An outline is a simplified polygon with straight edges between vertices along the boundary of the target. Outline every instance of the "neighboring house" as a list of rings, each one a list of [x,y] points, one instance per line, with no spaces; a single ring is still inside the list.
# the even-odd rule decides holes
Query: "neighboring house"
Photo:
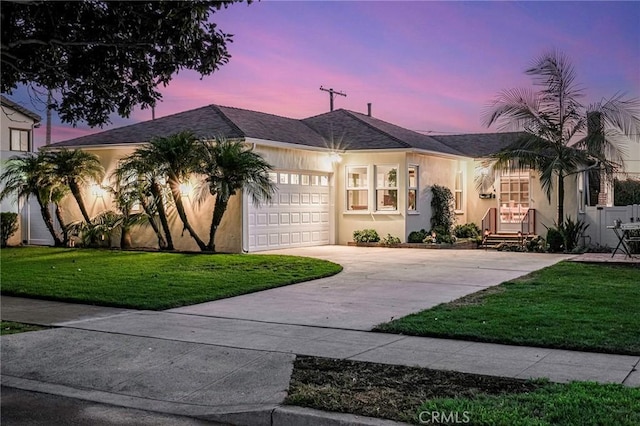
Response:
[[[105,186],[119,160],[153,138],[189,129],[202,138],[221,137],[240,140],[251,146],[273,166],[272,178],[279,188],[271,204],[256,207],[244,196],[238,196],[231,202],[217,235],[216,248],[221,251],[238,252],[326,244],[345,244],[352,240],[353,231],[373,227],[382,237],[391,234],[405,241],[411,231],[430,228],[431,210],[431,186],[435,184],[446,186],[455,194],[457,223],[475,222],[497,232],[507,233],[544,231],[543,224],[552,227],[556,211],[556,201],[548,202],[534,173],[503,173],[496,182],[478,193],[474,181],[477,174],[482,172],[481,159],[512,142],[518,133],[429,136],[405,129],[368,115],[342,109],[300,120],[236,108],[212,105],[54,144],[50,148],[80,148],[97,154],[106,170]],[[203,205],[192,204],[190,213],[197,231],[205,235],[210,221],[211,199]],[[91,216],[113,207],[107,194],[85,188]],[[577,213],[577,191],[575,183],[567,179],[565,211],[575,217]],[[173,223],[176,247],[180,249],[197,249],[187,234],[181,236],[182,226],[174,216]],[[154,236],[150,231],[134,233],[134,244],[138,246],[154,246]],[[70,202],[65,210],[74,212]]]
[[[0,160],[3,166],[8,159],[14,156],[18,156],[34,151],[33,144],[33,129],[39,126],[41,120],[40,116],[5,97],[0,94],[1,114],[1,141]],[[9,241],[10,246],[24,242],[39,244],[52,244],[52,240],[45,227],[36,200],[25,202],[14,197],[10,197],[3,200],[0,205],[0,211],[19,213],[19,229]]]

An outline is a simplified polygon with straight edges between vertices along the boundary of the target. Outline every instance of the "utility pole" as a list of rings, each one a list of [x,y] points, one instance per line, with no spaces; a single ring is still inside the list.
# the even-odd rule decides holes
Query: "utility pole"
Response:
[[[329,89],[325,89],[322,85],[319,90],[323,91],[328,92],[330,96],[330,111],[334,111],[334,95],[338,95],[346,97],[346,93],[335,91],[331,88]]]
[[[45,145],[51,145],[51,134],[52,104],[52,93],[50,89],[48,91],[46,110],[46,128],[45,141]]]

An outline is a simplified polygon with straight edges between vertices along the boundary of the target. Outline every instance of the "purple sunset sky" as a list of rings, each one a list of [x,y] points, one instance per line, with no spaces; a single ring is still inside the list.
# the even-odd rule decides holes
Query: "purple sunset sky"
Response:
[[[336,107],[365,113],[368,101],[372,103],[374,117],[414,130],[438,133],[472,133],[497,131],[483,127],[480,117],[484,107],[502,89],[531,86],[531,80],[523,71],[541,54],[556,48],[568,55],[576,69],[579,81],[586,90],[585,105],[622,91],[631,97],[640,97],[640,2],[341,2],[290,2],[263,1],[250,4],[235,4],[212,15],[221,30],[235,35],[229,48],[233,58],[220,71],[202,79],[194,72],[181,72],[162,92],[164,100],[156,107],[156,118],[213,103],[298,118],[320,114],[329,110],[329,95],[319,90],[320,86],[346,92],[348,97],[336,97]],[[53,142],[100,130],[79,126],[75,129],[54,120]],[[151,119],[151,110],[137,111],[128,119],[115,117],[106,129]],[[37,109],[20,90],[11,97],[31,109]],[[44,142],[44,124],[36,133],[36,146]]]

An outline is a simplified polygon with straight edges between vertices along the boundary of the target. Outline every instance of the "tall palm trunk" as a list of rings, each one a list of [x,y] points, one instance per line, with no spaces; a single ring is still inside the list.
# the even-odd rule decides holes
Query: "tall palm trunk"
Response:
[[[86,209],[80,188],[75,180],[69,180],[69,187],[77,203],[82,215],[84,219],[87,224],[91,223],[91,220]]]
[[[167,218],[166,210],[165,209],[161,190],[160,186],[157,182],[153,182],[151,186],[151,191],[156,203],[157,203],[158,214],[163,230],[165,234],[167,245],[166,250],[174,250],[174,247],[171,233]]]
[[[212,216],[212,221],[210,229],[209,242],[207,245],[207,249],[215,253],[215,236],[224,214],[227,208],[229,199],[225,197],[217,196],[215,202],[214,210]]]
[[[49,210],[47,203],[44,203],[39,196],[36,196],[45,225],[52,236],[56,247],[60,247],[65,245],[55,230],[54,226],[53,219]]]
[[[207,245],[201,240],[190,224],[187,217],[182,200],[182,195],[180,189],[180,185],[178,179],[174,176],[170,176],[168,181],[178,214],[180,218],[183,223],[184,229],[186,229],[199,247],[201,251],[207,251],[208,249]]]
[[[132,241],[131,226],[124,224],[129,218],[123,218],[123,221],[120,227],[121,228],[120,245],[120,249],[131,249],[132,245]]]
[[[59,203],[55,203],[55,214],[58,221],[62,229],[63,235],[63,244],[64,246],[68,246],[69,242],[69,234],[68,225],[65,224],[63,216],[62,207],[60,207]]]
[[[154,213],[145,201],[141,199],[140,203],[143,209],[147,215],[149,219],[148,220],[157,237],[158,241],[158,245],[161,250],[167,249],[167,243],[158,226],[155,220],[155,215]]]
[[[564,176],[562,172],[558,172],[558,200],[557,225],[561,227],[564,222],[564,199],[565,195],[564,184]]]

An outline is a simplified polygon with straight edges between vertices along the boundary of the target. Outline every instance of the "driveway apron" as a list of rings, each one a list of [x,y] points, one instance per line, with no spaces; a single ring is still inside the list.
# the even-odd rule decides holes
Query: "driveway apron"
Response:
[[[277,323],[363,330],[369,330],[378,324],[447,302],[556,263],[572,256],[552,254],[534,254],[477,250],[443,250],[356,247],[342,246],[322,246],[272,251],[264,254],[294,255],[321,258],[341,264],[345,268],[342,272],[332,277],[211,302],[173,309],[168,312],[213,317],[242,319]]]

